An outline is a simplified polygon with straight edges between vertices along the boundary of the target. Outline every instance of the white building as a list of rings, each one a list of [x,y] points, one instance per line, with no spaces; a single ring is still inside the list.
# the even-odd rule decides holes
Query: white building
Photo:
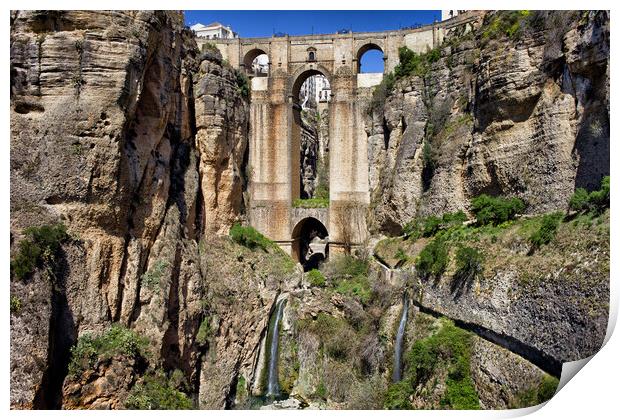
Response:
[[[312,75],[302,84],[300,95],[301,105],[303,109],[312,108],[316,108],[318,103],[328,102],[330,97],[331,91],[328,79],[322,75]]]
[[[195,33],[197,37],[209,39],[225,39],[238,38],[238,34],[233,31],[230,26],[225,26],[218,22],[214,22],[205,26],[200,23],[193,25],[190,29]]]
[[[457,15],[462,13],[466,11],[464,10],[442,10],[441,13],[441,19],[442,21],[447,20],[451,18],[456,17]]]

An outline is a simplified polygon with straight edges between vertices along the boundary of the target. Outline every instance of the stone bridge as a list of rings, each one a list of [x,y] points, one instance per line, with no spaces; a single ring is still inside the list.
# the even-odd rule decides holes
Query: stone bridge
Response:
[[[384,72],[391,72],[398,63],[398,49],[404,45],[416,52],[424,52],[440,45],[448,32],[463,25],[471,25],[481,16],[477,12],[468,12],[449,20],[414,29],[394,31],[214,40],[198,39],[199,44],[214,43],[228,62],[234,67],[246,71],[251,78],[250,134],[249,151],[249,191],[250,197],[249,220],[252,226],[276,242],[286,251],[299,258],[299,240],[307,230],[316,228],[317,221],[329,235],[329,247],[331,251],[359,246],[367,236],[366,214],[370,196],[368,174],[367,139],[364,123],[364,116],[373,87],[381,82],[383,74],[360,73],[360,58],[368,50],[381,50],[384,56]],[[329,80],[331,91],[329,103],[329,208],[315,210],[293,208],[293,201],[300,196],[300,140],[301,136],[299,94],[303,82],[309,77],[320,73]],[[256,57],[263,54],[268,56],[269,72],[261,77],[252,77],[251,64]]]

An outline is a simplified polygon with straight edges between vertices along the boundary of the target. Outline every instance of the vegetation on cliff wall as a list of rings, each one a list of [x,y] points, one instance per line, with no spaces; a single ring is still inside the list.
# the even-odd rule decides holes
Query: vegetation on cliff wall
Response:
[[[415,342],[405,358],[406,364],[404,380],[389,387],[386,393],[384,407],[390,409],[412,409],[411,400],[424,395],[432,394],[437,387],[444,390],[438,402],[438,408],[453,409],[480,409],[478,396],[471,375],[471,334],[455,326],[447,320],[443,320],[440,329],[428,337]],[[436,378],[444,378],[444,384]]]
[[[66,227],[62,224],[46,225],[38,227],[28,227],[24,231],[25,238],[21,240],[18,246],[18,251],[11,261],[11,272],[16,278],[21,279],[25,278],[33,272],[35,268],[44,265],[49,269],[53,269],[56,254],[62,242],[68,238]]]

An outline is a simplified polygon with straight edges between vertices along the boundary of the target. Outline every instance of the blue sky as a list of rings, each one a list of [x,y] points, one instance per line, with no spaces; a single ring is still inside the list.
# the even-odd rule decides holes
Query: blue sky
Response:
[[[421,11],[407,10],[313,10],[306,11],[298,10],[268,10],[250,11],[234,10],[230,11],[220,10],[209,11],[187,10],[185,14],[185,21],[188,26],[198,23],[206,24],[217,21],[225,25],[229,25],[242,37],[255,37],[270,36],[275,32],[280,32],[292,35],[298,35],[326,33],[334,33],[341,29],[351,29],[355,32],[371,31],[394,30],[417,24],[427,24],[440,19],[440,10],[425,10]],[[382,71],[382,57],[379,51],[370,51],[362,58],[362,70],[366,72]]]

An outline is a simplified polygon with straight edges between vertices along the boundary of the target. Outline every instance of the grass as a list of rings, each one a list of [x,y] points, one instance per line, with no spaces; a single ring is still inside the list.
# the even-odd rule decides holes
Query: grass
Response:
[[[368,260],[357,258],[347,254],[333,256],[323,267],[323,271],[335,291],[339,293],[358,298],[362,304],[366,304],[370,301],[372,294],[372,290],[370,282],[368,278],[369,268],[369,264]]]
[[[406,238],[415,240],[421,237],[431,237],[442,231],[449,229],[450,227],[462,225],[468,219],[466,214],[462,211],[451,213],[445,213],[441,218],[437,216],[432,215],[425,218],[416,218],[407,223],[403,227],[403,232]]]
[[[564,217],[564,214],[560,212],[557,212],[549,214],[543,216],[539,229],[534,232],[530,235],[529,240],[535,248],[539,248],[543,245],[550,243],[555,237],[560,223]]]
[[[141,276],[141,284],[145,286],[148,290],[158,290],[161,286],[161,281],[165,273],[165,270],[169,267],[169,263],[158,259],[150,269]]]
[[[413,409],[409,400],[410,395],[413,394],[413,389],[410,381],[404,380],[390,385],[385,395],[383,407],[386,409],[396,410]]]
[[[190,398],[184,393],[176,389],[163,372],[159,371],[148,374],[139,382],[133,387],[124,404],[126,409],[149,410],[174,410],[193,409],[193,404]]]
[[[15,296],[11,296],[10,299],[10,313],[15,314],[19,314],[22,308],[22,302],[20,298]]]
[[[325,277],[320,271],[316,269],[311,269],[307,274],[309,280],[312,287],[324,287],[326,283],[326,281]]]
[[[68,376],[71,378],[78,378],[85,370],[93,368],[98,359],[111,358],[116,355],[123,355],[131,357],[139,357],[146,358],[148,354],[147,349],[148,343],[147,339],[126,328],[116,324],[101,335],[95,336],[88,334],[82,335],[71,349],[71,358],[68,369]]]
[[[252,227],[248,226],[242,226],[239,224],[234,224],[231,228],[229,234],[233,241],[252,250],[261,249],[266,252],[271,248],[276,247],[274,243]]]
[[[507,37],[514,40],[518,39],[521,34],[522,28],[527,21],[526,19],[530,16],[530,11],[526,10],[520,10],[516,11],[501,11],[496,13],[484,27],[481,36],[483,42],[487,42],[492,39],[497,39],[503,37]]]
[[[546,374],[537,385],[523,391],[518,394],[516,400],[512,403],[510,408],[521,408],[535,406],[551,399],[555,393],[559,384],[559,380],[552,376]]]
[[[325,208],[329,207],[329,197],[316,197],[314,198],[302,199],[298,198],[293,201],[293,208]]]
[[[604,176],[601,181],[601,185],[599,189],[589,193],[583,188],[577,188],[570,200],[569,205],[570,209],[582,213],[591,213],[595,215],[600,215],[607,209],[610,207],[610,176]]]
[[[66,228],[63,224],[57,224],[55,225],[44,225],[37,227],[30,227],[24,230],[25,237],[19,244],[19,249],[16,255],[11,261],[11,272],[14,277],[18,279],[24,279],[32,274],[35,269],[44,265],[49,268],[55,264],[55,256],[60,247],[61,243],[68,239]]]

